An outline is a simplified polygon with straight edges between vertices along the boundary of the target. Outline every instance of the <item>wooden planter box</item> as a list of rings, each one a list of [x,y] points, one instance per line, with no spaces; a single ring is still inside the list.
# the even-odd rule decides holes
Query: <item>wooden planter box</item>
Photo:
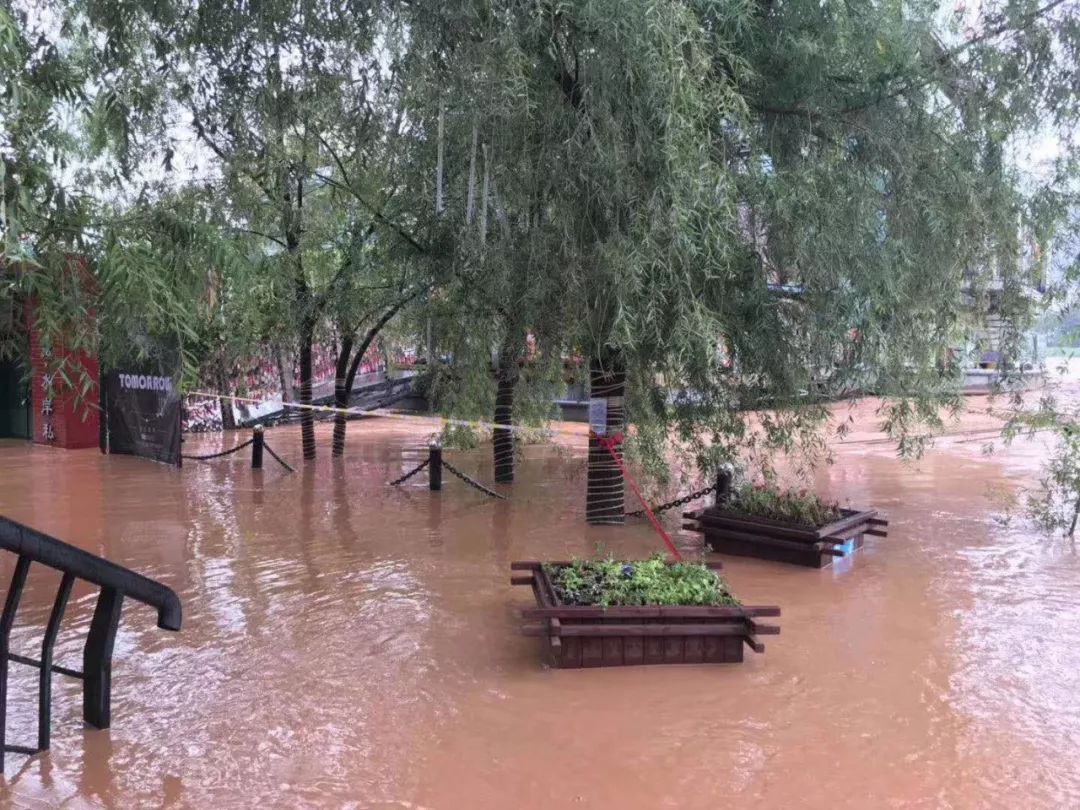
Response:
[[[537,621],[522,627],[523,635],[546,637],[552,667],[570,668],[648,664],[733,663],[742,662],[744,645],[760,654],[765,646],[756,640],[756,635],[776,635],[780,627],[757,623],[757,617],[780,616],[779,607],[690,606],[590,607],[565,605],[560,600],[540,561],[513,562],[510,569],[527,573],[512,577],[511,584],[531,586],[538,607],[522,609],[521,614],[524,619]],[[707,563],[710,568],[720,568],[720,563]],[[549,565],[569,565],[565,561]]]
[[[876,510],[843,510],[843,517],[827,525],[812,527],[751,516],[714,506],[684,513],[684,528],[702,533],[707,546],[714,552],[765,559],[812,567],[821,568],[861,547],[866,535],[885,537],[888,523]]]

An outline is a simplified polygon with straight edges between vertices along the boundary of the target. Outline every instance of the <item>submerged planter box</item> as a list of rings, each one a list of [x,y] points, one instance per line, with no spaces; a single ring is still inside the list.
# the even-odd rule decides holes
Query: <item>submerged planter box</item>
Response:
[[[761,653],[764,647],[755,636],[779,634],[779,626],[759,624],[757,617],[780,616],[779,606],[630,606],[596,607],[565,605],[559,599],[555,589],[541,562],[513,562],[510,569],[526,573],[512,577],[511,584],[531,586],[538,607],[522,609],[521,614],[525,620],[536,620],[522,628],[523,635],[544,637],[553,668],[570,668],[648,664],[735,663],[742,661],[744,646]],[[720,563],[706,563],[710,568],[719,569]],[[563,562],[554,562],[547,565],[570,565]]]
[[[887,521],[874,510],[844,510],[841,518],[824,526],[813,527],[752,516],[715,506],[684,513],[684,528],[702,533],[707,546],[714,552],[765,559],[818,568],[828,565],[836,558],[845,556],[863,545],[865,535],[886,536]]]

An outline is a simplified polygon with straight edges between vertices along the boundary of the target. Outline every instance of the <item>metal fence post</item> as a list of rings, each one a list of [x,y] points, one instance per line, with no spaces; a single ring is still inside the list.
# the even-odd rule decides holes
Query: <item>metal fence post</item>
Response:
[[[441,490],[442,480],[442,447],[436,443],[429,444],[429,463],[428,467],[429,477],[429,488],[432,492]]]
[[[732,474],[729,469],[722,467],[718,471],[717,476],[714,505],[720,506],[726,503],[729,499],[731,494]]]
[[[264,437],[263,426],[260,424],[256,424],[253,429],[251,464],[251,469],[261,469],[263,461]]]
[[[31,560],[27,557],[20,555],[17,561],[8,590],[0,624],[0,686],[0,770],[3,766],[4,752],[12,749],[6,743],[6,719],[8,679],[8,665],[10,646],[10,635]]]
[[[65,572],[56,595],[43,640],[39,674],[38,748],[44,751],[50,748],[51,694],[54,648],[75,577],[71,572]]]
[[[113,588],[102,588],[98,598],[84,650],[83,665],[84,688],[83,693],[84,721],[95,728],[104,729],[109,727],[111,720],[111,660],[122,607],[123,595]]]

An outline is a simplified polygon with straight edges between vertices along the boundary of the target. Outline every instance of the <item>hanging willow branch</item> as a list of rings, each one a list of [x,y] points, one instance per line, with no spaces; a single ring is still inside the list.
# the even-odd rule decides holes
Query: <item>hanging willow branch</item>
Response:
[[[473,224],[476,206],[477,155],[478,149],[478,119],[474,114],[472,128],[472,139],[469,165],[465,222],[469,225]]]

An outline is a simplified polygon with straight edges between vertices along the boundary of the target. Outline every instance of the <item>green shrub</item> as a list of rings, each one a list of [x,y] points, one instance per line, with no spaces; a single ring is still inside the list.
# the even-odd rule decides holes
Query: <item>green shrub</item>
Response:
[[[815,494],[803,490],[797,491],[793,489],[783,490],[764,483],[744,485],[735,492],[727,509],[753,516],[808,526],[819,527],[840,519],[844,514],[838,504],[825,502]]]
[[[657,554],[645,561],[628,562],[609,559],[597,561],[577,560],[566,566],[544,565],[561,601],[568,605],[591,606],[695,605],[739,605],[738,600],[730,593],[721,577],[713,570],[700,563],[676,563],[668,566],[661,555]]]

